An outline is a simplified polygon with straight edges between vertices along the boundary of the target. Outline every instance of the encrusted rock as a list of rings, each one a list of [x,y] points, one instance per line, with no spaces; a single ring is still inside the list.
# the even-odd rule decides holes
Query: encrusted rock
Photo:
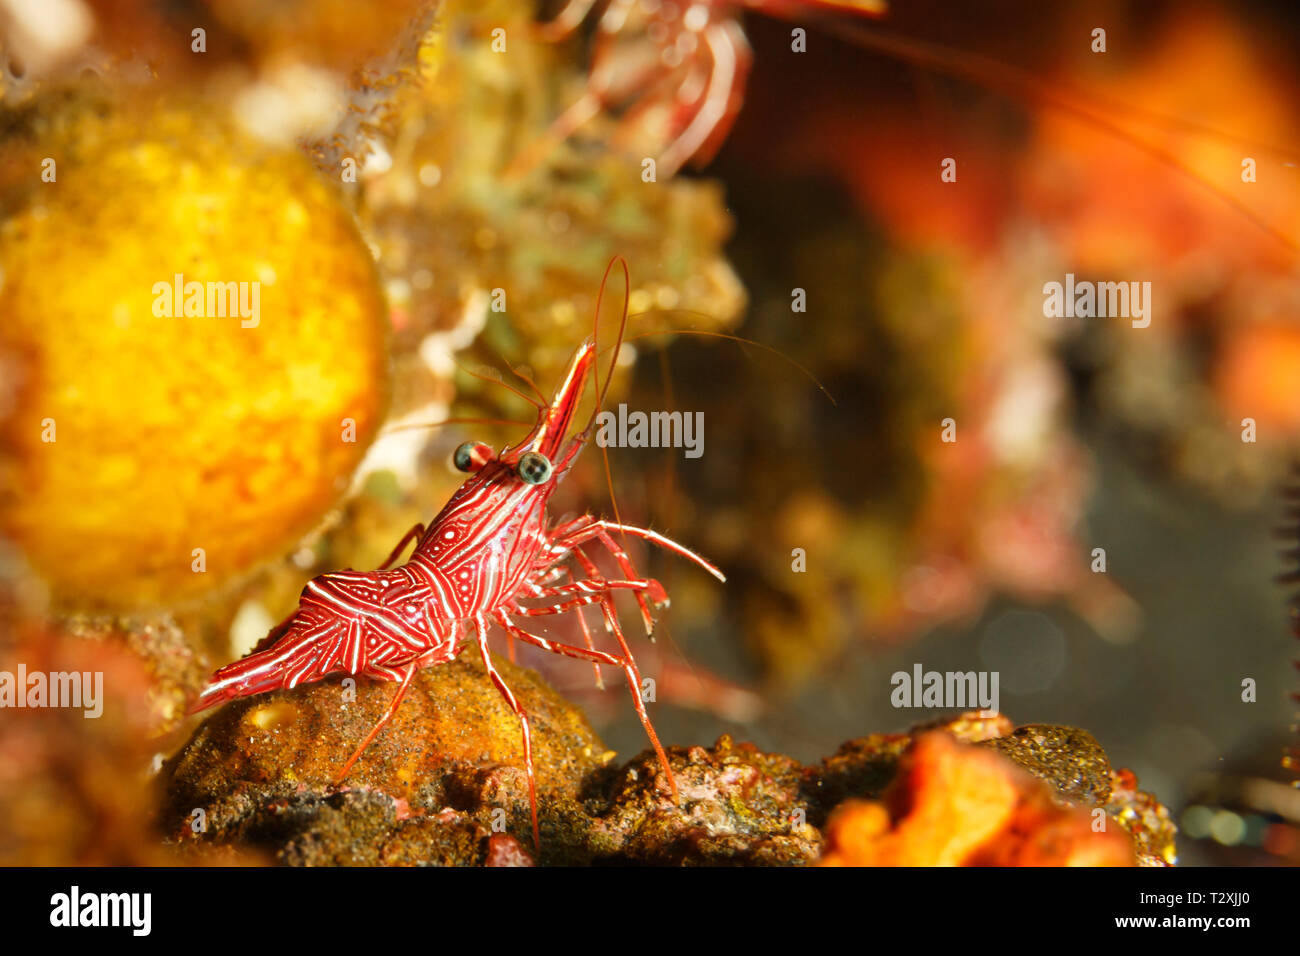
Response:
[[[1173,829],[1166,811],[1124,772],[1114,773],[1094,738],[1074,728],[1034,725],[1016,730],[1006,717],[966,714],[897,734],[875,735],[847,742],[820,764],[808,766],[724,736],[712,747],[667,748],[678,798],[653,753],[647,750],[618,767],[582,715],[531,672],[497,662],[532,721],[542,844],[534,851],[518,721],[497,693],[474,654],[448,665],[420,671],[397,715],[360,759],[343,785],[334,784],[338,771],[390,703],[391,684],[337,679],[233,702],[208,719],[165,768],[163,826],[187,858],[202,859],[214,847],[253,848],[289,865],[528,865],[533,864],[808,865],[823,857],[840,864],[994,863],[1023,865],[1168,863],[1173,861]]]
[[[1031,773],[1049,782],[1064,796],[1090,806],[1105,804],[1111,792],[1111,767],[1103,749],[1093,736],[1086,731],[1076,728],[1039,724],[1032,724],[1017,728],[1012,733],[989,740],[987,746],[1000,752]]]
[[[596,817],[589,838],[594,857],[609,861],[661,864],[743,864],[788,865],[812,862],[820,851],[821,837],[807,822],[808,808],[803,787],[803,768],[790,757],[763,753],[751,744],[737,744],[726,734],[712,747],[670,748],[669,761],[676,778],[679,800],[675,805],[659,764],[650,753],[643,754],[622,768],[607,796],[607,808]]]
[[[451,665],[420,670],[393,719],[370,746],[340,786],[334,782],[343,765],[386,710],[396,685],[362,680],[334,679],[232,702],[208,719],[164,769],[164,826],[183,847],[229,842],[266,848],[287,863],[482,863],[488,853],[488,836],[508,830],[532,851],[530,812],[519,722],[495,689],[476,656],[468,652]],[[554,859],[569,859],[588,818],[579,801],[586,781],[612,758],[583,717],[531,671],[496,662],[531,719],[543,848]]]

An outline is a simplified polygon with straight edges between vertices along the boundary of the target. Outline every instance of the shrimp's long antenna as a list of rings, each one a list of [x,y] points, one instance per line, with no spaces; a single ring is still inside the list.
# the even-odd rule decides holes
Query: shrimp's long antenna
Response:
[[[677,486],[676,477],[677,473],[671,457],[664,457],[666,479],[662,497],[667,503],[667,513],[664,519],[667,527],[674,527],[676,519]],[[675,640],[670,628],[666,624],[656,626],[655,638],[662,632],[665,636],[667,645],[683,664],[698,686],[703,688],[703,683],[690,660]],[[660,349],[658,355],[660,372],[664,397],[664,408],[671,409],[675,407],[674,391],[667,351]],[[664,575],[665,590],[675,569],[675,564],[669,563],[666,567]]]
[[[629,310],[631,290],[629,270],[625,259],[620,255],[614,255],[608,264],[604,273],[597,296],[592,340],[599,356],[599,322],[601,307],[609,276],[616,262],[622,268],[625,285],[625,294],[617,339],[612,347],[613,354],[603,388],[600,382],[598,365],[593,363],[593,372],[597,393],[597,398],[588,422],[580,434],[585,438],[589,434],[601,409],[616,367],[621,346],[625,339],[626,328],[629,318]]]
[[[624,338],[628,342],[650,337],[664,335],[691,335],[718,338],[756,347],[772,354],[794,367],[812,382],[819,391],[825,395],[832,405],[838,406],[838,402],[832,394],[808,368],[778,349],[765,343],[732,334],[705,330],[685,329],[664,329],[638,333]],[[663,312],[676,312],[713,319],[705,313],[693,312],[689,310],[663,310]]]
[[[1020,68],[977,53],[955,49],[939,43],[909,38],[836,21],[823,23],[828,30],[841,36],[854,45],[873,49],[908,63],[997,88],[1023,99],[1038,100],[1082,110],[1082,103],[1096,104],[1110,113],[1127,114],[1139,122],[1192,133],[1228,144],[1245,146],[1293,163],[1300,161],[1300,153],[1293,147],[1285,147],[1232,133],[1198,121],[1170,115],[1056,79],[1048,87],[1039,84],[1039,78]]]
[[[522,372],[506,359],[499,349],[489,345],[486,346],[507,369],[515,376],[526,383],[540,402],[539,409],[549,404],[549,398],[543,394],[532,377]]]
[[[619,329],[604,386],[600,384],[597,363],[592,363],[598,395],[585,434],[593,427],[598,413],[603,406],[606,393],[611,383],[625,336],[629,313],[631,293],[630,276],[626,260],[621,256],[615,256],[607,266],[597,298],[595,328],[593,335],[593,344],[599,357],[598,329],[601,299],[604,293],[606,282],[615,262],[619,263],[623,271],[625,286],[625,292]],[[601,455],[612,508],[616,523],[623,524],[612,482],[612,471],[607,447],[601,444]],[[625,551],[627,546],[626,533],[620,532]]]
[[[494,374],[472,370],[457,363],[457,368],[474,378],[486,382],[499,385],[540,410],[546,407],[544,402],[527,394],[505,382],[499,374]]]
[[[546,396],[541,391],[532,377],[517,367],[507,362],[507,366],[511,373],[526,383],[544,406],[547,402]]]
[[[1293,253],[1300,253],[1300,246],[1231,193],[1207,179],[1169,150],[1145,141],[1117,123],[1093,111],[1066,95],[1037,84],[1037,79],[1027,72],[992,59],[930,42],[906,38],[839,22],[828,22],[826,28],[856,46],[876,51],[911,64],[978,83],[1023,100],[1044,103],[1085,123],[1105,131],[1180,173]],[[1208,130],[1215,136],[1229,138],[1226,134]],[[1126,109],[1113,100],[1111,108]],[[1147,112],[1149,119],[1160,115]],[[1176,122],[1162,117],[1166,123]]]

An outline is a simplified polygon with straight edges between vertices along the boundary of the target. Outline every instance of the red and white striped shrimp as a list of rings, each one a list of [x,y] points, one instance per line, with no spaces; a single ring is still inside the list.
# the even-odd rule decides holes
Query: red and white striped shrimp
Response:
[[[219,669],[190,711],[194,713],[225,701],[315,681],[341,672],[399,684],[388,709],[340,771],[339,783],[396,712],[417,670],[451,661],[471,642],[477,645],[489,676],[520,722],[535,844],[540,843],[529,718],[490,658],[487,633],[495,626],[512,638],[556,654],[622,669],[637,711],[676,800],[677,784],[641,698],[641,676],[619,621],[613,597],[621,589],[635,594],[648,635],[653,627],[652,608],[667,605],[667,594],[657,580],[642,577],[613,536],[635,536],[691,560],[723,582],[726,577],[703,557],[653,531],[587,516],[549,524],[546,504],[590,438],[609,378],[584,429],[565,440],[598,354],[595,336],[581,344],[552,403],[540,406],[537,424],[524,440],[495,454],[486,444],[467,442],[455,450],[454,465],[470,475],[428,527],[413,526],[378,570],[326,572],[307,583],[296,611],[267,636],[277,635],[272,646]],[[591,603],[600,605],[607,630],[619,645],[617,654],[596,650],[584,621],[585,648],[536,636],[518,623],[524,618],[578,612]],[[620,579],[604,578],[586,550],[605,549],[619,567]],[[413,538],[417,545],[405,565],[391,567]],[[601,292],[616,261],[628,280],[627,265],[618,257],[608,265]],[[627,317],[625,300],[623,322],[611,361],[616,361]]]

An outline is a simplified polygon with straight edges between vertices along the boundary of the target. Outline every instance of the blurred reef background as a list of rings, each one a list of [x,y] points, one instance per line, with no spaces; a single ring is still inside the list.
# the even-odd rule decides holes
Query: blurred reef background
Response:
[[[6,661],[104,670],[111,703],[102,719],[3,712],[0,802],[26,823],[0,838],[3,862],[166,862],[202,803],[220,843],[238,862],[507,862],[532,851],[496,838],[489,811],[520,785],[512,726],[473,690],[470,664],[427,677],[393,746],[437,739],[443,758],[412,781],[402,750],[376,756],[367,790],[335,794],[323,783],[377,699],[331,717],[329,683],[228,707],[203,726],[183,713],[214,668],[248,652],[292,607],[306,579],[330,569],[376,567],[411,525],[432,518],[460,482],[449,454],[470,437],[501,447],[524,429],[493,424],[421,427],[448,418],[530,420],[534,410],[500,382],[550,393],[581,338],[615,330],[621,287],[595,313],[599,279],[612,255],[630,263],[629,326],[607,404],[704,413],[704,455],[630,447],[587,451],[552,510],[613,514],[667,533],[725,569],[725,587],[659,552],[633,555],[673,596],[653,643],[634,643],[643,672],[657,682],[652,719],[704,809],[680,832],[651,786],[643,733],[621,687],[595,691],[589,666],[518,649],[551,686],[517,671],[547,719],[549,862],[1106,862],[1133,858],[1129,845],[1093,845],[1059,801],[1102,807],[1133,837],[1141,862],[1179,862],[1272,864],[1300,861],[1300,800],[1282,756],[1293,743],[1295,674],[1275,528],[1287,519],[1279,492],[1299,438],[1300,81],[1292,61],[1300,20],[1282,3],[999,2],[976,14],[938,0],[818,6],[778,20],[761,3],[696,5],[753,51],[714,136],[683,171],[644,166],[678,148],[680,98],[710,75],[695,45],[664,46],[664,6],[623,5],[624,28],[602,45],[594,16],[567,38],[540,29],[560,8],[527,0],[237,3],[12,0],[0,16],[0,648]],[[930,846],[896,809],[907,793],[949,822],[978,818],[981,804],[945,804],[958,779],[1068,838],[1061,859],[1006,843]],[[1000,672],[1002,712],[1041,731],[891,706],[892,673],[925,670]],[[1152,282],[1153,322],[1044,318],[1043,284],[1065,277]],[[153,286],[178,274],[198,282],[258,279],[259,319],[158,317]],[[650,49],[654,79],[561,132],[603,71],[637,78]],[[437,722],[440,698],[484,719],[467,733]],[[1025,739],[1063,747],[1077,766],[1015,755]],[[744,785],[757,809],[738,814],[728,788]],[[269,750],[240,750],[251,725]],[[511,834],[526,832],[518,801],[510,804]]]

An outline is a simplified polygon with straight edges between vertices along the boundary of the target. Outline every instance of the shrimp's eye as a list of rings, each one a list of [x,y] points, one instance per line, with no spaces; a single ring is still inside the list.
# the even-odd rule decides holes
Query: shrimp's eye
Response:
[[[547,457],[537,452],[530,451],[523,454],[520,458],[517,465],[517,473],[524,482],[533,485],[538,485],[548,480],[552,473],[552,465]]]
[[[458,446],[453,455],[453,465],[462,472],[476,472],[495,457],[492,448],[484,443],[469,441]]]

